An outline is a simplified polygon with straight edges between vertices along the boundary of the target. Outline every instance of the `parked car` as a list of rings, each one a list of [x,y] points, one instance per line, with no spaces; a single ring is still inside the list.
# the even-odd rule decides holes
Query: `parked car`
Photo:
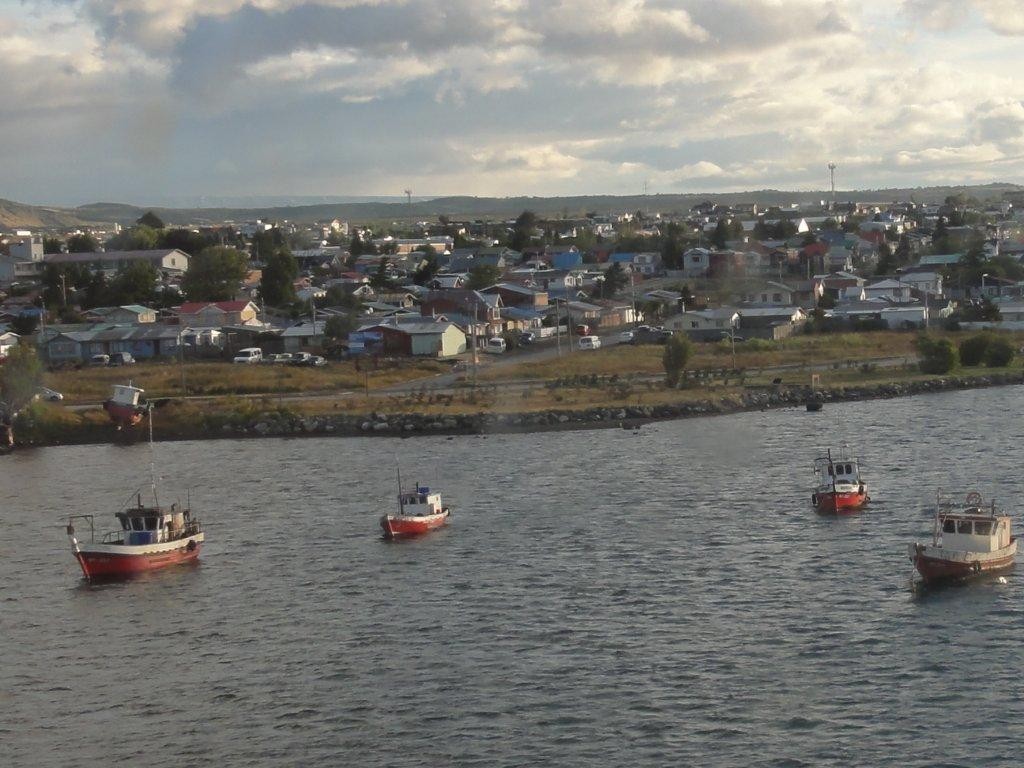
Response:
[[[40,387],[35,397],[54,402],[63,400],[64,398],[63,394],[47,387]]]
[[[95,366],[105,366],[109,364],[110,360],[110,356],[105,354],[95,354],[90,359],[90,365]]]
[[[634,331],[633,339],[630,343],[636,344],[645,343],[664,344],[673,335],[671,331],[661,327],[639,326]]]
[[[257,347],[252,347],[250,348],[242,348],[233,358],[233,363],[254,364],[259,363],[262,358],[262,350]]]
[[[630,330],[624,330],[619,334],[619,338],[620,342],[625,343],[629,343],[633,342],[635,336],[634,331]]]
[[[314,367],[321,367],[327,365],[327,361],[324,356],[316,355],[311,355],[311,357],[307,360],[306,365]]]
[[[110,357],[108,365],[113,366],[130,365],[135,364],[136,361],[130,352],[114,352],[108,357]]]
[[[580,324],[575,326],[574,332],[580,337],[584,337],[591,334],[591,329],[588,325],[584,324]]]
[[[500,337],[493,337],[488,340],[484,350],[489,353],[496,354],[503,354],[507,348],[507,344],[504,338]]]
[[[273,353],[262,357],[261,362],[265,364],[283,364],[291,362],[292,356],[288,353]]]
[[[579,337],[578,346],[580,350],[593,350],[601,348],[601,340],[599,337],[591,335],[587,335],[580,338]]]
[[[537,339],[536,333],[527,331],[522,333],[519,337],[519,343],[525,346],[534,343]]]
[[[289,360],[289,364],[297,366],[308,365],[308,361],[313,357],[309,352],[296,352],[291,354],[291,359]]]

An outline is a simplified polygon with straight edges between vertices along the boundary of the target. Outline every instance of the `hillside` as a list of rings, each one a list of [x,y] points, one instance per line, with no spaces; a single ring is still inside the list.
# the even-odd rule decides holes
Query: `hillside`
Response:
[[[238,222],[260,218],[273,221],[285,220],[307,222],[337,218],[354,222],[432,220],[443,214],[452,218],[512,218],[528,208],[543,216],[576,217],[589,212],[608,213],[640,210],[670,214],[686,212],[694,205],[707,199],[720,203],[755,203],[762,205],[812,204],[828,198],[830,193],[821,190],[799,191],[759,190],[746,192],[618,196],[522,197],[500,198],[453,196],[411,202],[360,202],[257,208],[154,208],[155,213],[170,225],[212,224],[228,221]],[[57,229],[93,224],[131,224],[149,209],[128,204],[96,203],[71,209],[31,206],[0,200],[0,227],[12,228]],[[902,200],[930,203],[942,202],[947,196],[962,192],[982,200],[1000,200],[1005,192],[1024,192],[1024,187],[1006,182],[977,186],[954,186],[837,191],[837,200],[885,203]]]

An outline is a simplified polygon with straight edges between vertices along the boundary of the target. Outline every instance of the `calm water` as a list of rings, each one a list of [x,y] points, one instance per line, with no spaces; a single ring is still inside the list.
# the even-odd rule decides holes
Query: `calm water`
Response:
[[[6,534],[0,544],[2,663],[0,667],[0,766],[148,765],[289,766],[1002,765],[1019,764],[1024,724],[1024,686],[1019,665],[1024,627],[1024,566],[1003,585],[993,582],[915,594],[905,545],[929,531],[930,501],[937,486],[994,492],[1016,516],[1024,510],[1021,387],[825,407],[821,415],[795,410],[648,425],[639,436],[619,430],[460,438],[215,441],[158,445],[167,490],[192,486],[210,537],[200,565],[114,586],[84,586],[59,520],[68,511],[109,515],[148,470],[146,449],[98,446],[27,451],[0,460]],[[874,503],[867,514],[851,519],[818,518],[809,507],[810,465],[819,448],[847,441],[863,455]],[[396,545],[378,538],[377,515],[391,508],[396,454],[407,478],[438,485],[456,512],[447,531]]]

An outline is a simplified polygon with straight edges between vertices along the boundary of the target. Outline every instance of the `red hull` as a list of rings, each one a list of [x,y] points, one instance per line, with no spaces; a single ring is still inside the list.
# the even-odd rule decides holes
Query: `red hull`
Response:
[[[915,567],[927,583],[962,580],[977,576],[996,573],[1011,568],[1014,564],[1015,555],[1009,555],[1002,558],[986,561],[976,561],[972,563],[951,561],[928,557],[920,554],[913,559]]]
[[[403,537],[420,535],[444,526],[448,519],[448,512],[443,515],[437,515],[426,518],[419,519],[412,517],[399,517],[387,515],[381,518],[381,526],[384,533],[384,537],[389,539]]]
[[[118,404],[109,400],[104,402],[103,406],[112,421],[117,424],[123,426],[134,426],[140,423],[146,411],[133,406]]]
[[[866,492],[834,493],[830,492],[813,494],[812,501],[818,513],[823,514],[853,514],[860,510],[868,500],[868,496]]]
[[[196,542],[194,548],[190,549],[185,545],[177,549],[149,554],[114,554],[83,551],[75,554],[87,579],[107,579],[126,578],[151,571],[194,561],[198,558],[202,547],[201,542]]]

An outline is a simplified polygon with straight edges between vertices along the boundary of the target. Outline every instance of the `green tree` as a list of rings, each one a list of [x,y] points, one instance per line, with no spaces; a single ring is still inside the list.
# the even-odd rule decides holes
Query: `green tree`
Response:
[[[882,242],[879,247],[879,259],[875,271],[876,276],[892,274],[895,270],[896,264],[893,252],[888,243]]]
[[[345,338],[358,327],[358,322],[355,315],[332,315],[327,320],[324,327],[324,334],[329,338],[338,339]]]
[[[957,351],[950,340],[931,337],[926,334],[922,334],[917,338],[916,345],[920,359],[919,366],[922,371],[926,373],[943,375],[951,371],[957,366]]]
[[[158,273],[153,264],[145,260],[135,260],[124,264],[111,282],[109,292],[111,303],[116,305],[139,304],[149,304],[153,302]]]
[[[601,298],[611,298],[628,284],[630,279],[630,275],[628,275],[620,262],[613,262],[611,266],[605,271],[604,280],[599,283],[599,294]]]
[[[436,252],[432,252],[427,254],[423,264],[415,271],[413,279],[417,285],[426,285],[437,273],[439,269],[439,264]]]
[[[109,303],[108,299],[109,295],[109,285],[104,271],[97,265],[91,273],[82,295],[81,305],[83,309],[90,309],[99,306],[105,306]]]
[[[164,222],[152,211],[148,211],[137,220],[136,224],[159,230],[164,228],[165,226]]]
[[[42,364],[33,345],[24,342],[18,344],[9,351],[3,365],[0,368],[0,405],[3,422],[9,425],[17,415],[19,411],[32,401],[42,382]]]
[[[1004,337],[1001,336],[993,338],[985,352],[984,360],[986,367],[1006,367],[1010,365],[1015,355],[1015,349],[1013,344]]]
[[[961,341],[958,347],[960,361],[962,365],[971,367],[981,365],[993,337],[989,334],[977,334]]]
[[[514,224],[512,233],[509,242],[509,246],[516,251],[521,251],[531,243],[538,223],[538,216],[532,211],[528,210],[524,210],[517,218]]]
[[[720,249],[725,249],[729,238],[729,230],[728,225],[725,219],[719,219],[715,229],[710,239],[713,245]]]
[[[677,333],[667,340],[663,354],[663,364],[666,374],[666,382],[669,387],[678,387],[687,363],[692,356],[693,348],[688,338],[683,333]]]
[[[381,257],[378,263],[377,269],[370,279],[370,284],[373,289],[378,291],[383,290],[388,290],[391,286],[391,279],[388,272],[388,262],[386,258]]]
[[[287,250],[287,244],[283,234],[280,229],[275,227],[269,230],[256,232],[252,238],[250,250],[252,260],[264,263],[280,249]]]
[[[349,249],[350,255],[354,258],[362,255],[367,252],[365,245],[358,233],[353,234],[353,235],[349,245]]]
[[[158,247],[161,235],[160,231],[145,225],[139,225],[125,230],[109,239],[105,244],[106,250],[152,250]]]
[[[55,254],[60,253],[63,243],[61,239],[57,237],[48,236],[44,236],[43,239],[44,254]]]
[[[200,251],[190,259],[189,266],[182,280],[182,290],[190,301],[222,301],[235,299],[245,278],[249,268],[247,255],[238,249],[221,246],[211,246]]]
[[[481,263],[475,265],[470,269],[466,287],[471,290],[478,290],[489,287],[496,284],[500,280],[502,272],[498,267],[490,264]]]
[[[9,324],[10,330],[22,337],[30,335],[35,332],[39,324],[39,316],[35,313],[20,313],[13,318]]]
[[[267,305],[280,307],[295,301],[294,281],[298,274],[298,267],[296,261],[287,248],[278,247],[269,257],[265,259],[259,289],[260,296]]]
[[[912,256],[912,251],[909,236],[905,234],[901,234],[897,246],[894,252],[895,262],[898,266],[903,266],[910,263]]]
[[[89,233],[81,233],[70,236],[67,241],[67,248],[69,253],[97,252],[99,249],[99,243],[93,235]]]
[[[181,228],[163,230],[160,237],[159,246],[163,248],[177,248],[192,257],[207,247],[214,245],[216,241],[198,232]]]

